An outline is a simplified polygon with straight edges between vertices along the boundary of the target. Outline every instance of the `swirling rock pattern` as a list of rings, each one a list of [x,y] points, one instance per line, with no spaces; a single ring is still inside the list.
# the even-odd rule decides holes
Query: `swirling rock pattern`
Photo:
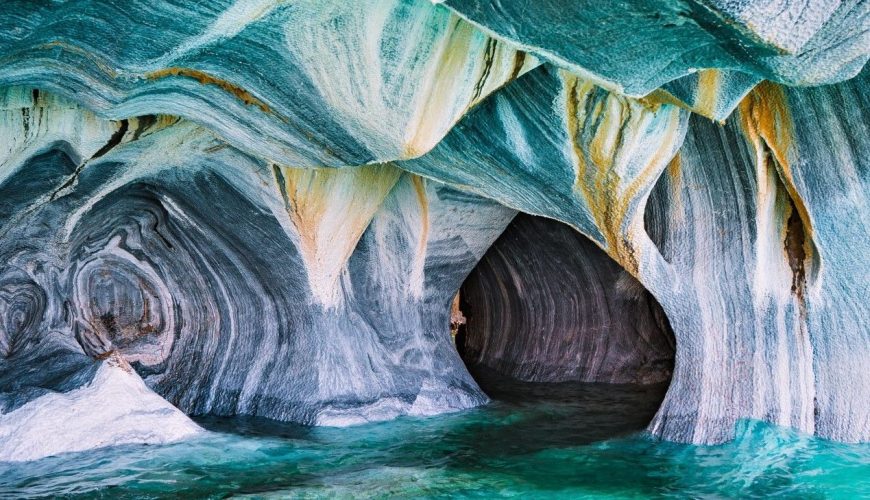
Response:
[[[231,144],[283,164],[298,166],[350,166],[418,156],[432,147],[467,110],[492,91],[538,64],[534,57],[487,36],[446,9],[423,0],[369,0],[363,9],[351,2],[311,0],[287,3],[270,0],[212,2],[197,7],[180,2],[118,2],[86,0],[65,3],[24,1],[7,4],[0,16],[0,86],[23,84],[50,90],[115,119],[162,113],[185,117],[218,131]],[[123,43],[105,43],[117,39],[117,33],[126,33]]]
[[[730,438],[736,419],[751,416],[843,441],[870,440],[869,410],[867,277],[868,207],[867,94],[870,3],[861,1],[639,0],[614,6],[604,2],[566,2],[367,0],[362,4],[333,1],[116,2],[111,0],[13,1],[0,12],[0,443],[3,459],[24,459],[118,442],[165,442],[199,432],[184,414],[249,414],[313,424],[346,424],[466,408],[486,401],[449,341],[450,304],[463,280],[518,211],[559,220],[585,236],[656,298],[672,326],[676,343],[673,382],[650,430],[667,439],[713,444]],[[112,414],[82,413],[78,437],[105,434],[105,439],[33,439],[50,431],[44,416],[70,406],[92,410],[119,393],[130,393]],[[599,262],[598,273],[618,271],[572,234],[572,260]],[[778,86],[832,84],[823,88],[794,89]],[[551,351],[528,366],[545,366]]]
[[[544,67],[517,82],[470,114],[430,155],[403,164],[403,168],[461,185],[527,213],[545,215],[566,222],[590,237],[655,295],[670,320],[678,343],[673,382],[650,430],[669,439],[708,443],[730,439],[736,418],[760,418],[835,439],[857,441],[869,439],[868,408],[847,403],[863,399],[870,385],[867,374],[853,369],[868,347],[866,315],[858,297],[866,296],[864,281],[855,281],[855,258],[839,253],[870,239],[864,223],[836,230],[842,240],[826,242],[815,227],[817,218],[830,229],[837,218],[813,193],[823,189],[843,213],[862,213],[867,204],[866,191],[854,191],[867,183],[863,144],[855,144],[845,127],[862,134],[867,110],[858,95],[866,90],[867,74],[842,84],[814,90],[784,90],[770,83],[758,87],[724,128],[696,116],[691,119],[665,106],[649,107],[623,97],[586,92],[583,82]],[[838,257],[829,274],[824,271],[827,252]],[[830,352],[838,361],[832,364],[817,361],[821,352]],[[837,274],[839,266],[854,270],[849,277]],[[837,320],[828,318],[829,311],[842,309]],[[844,130],[840,135],[824,135],[824,130]],[[844,325],[833,331],[824,325]]]
[[[462,311],[466,319],[463,358],[471,365],[481,365],[517,379],[544,382],[656,383],[669,380],[673,366],[674,338],[663,311],[644,287],[585,237],[568,226],[549,219],[520,214],[490,249],[463,285],[461,292]]]
[[[257,415],[306,423],[339,425],[466,408],[486,401],[450,344],[448,303],[464,278],[516,212],[499,205],[405,173],[389,165],[347,170],[301,170],[284,168],[248,157],[192,123],[157,118],[116,124],[105,145],[85,160],[62,132],[34,137],[6,162],[12,171],[4,184],[3,219],[3,345],[2,373],[11,377],[0,391],[8,395],[7,411],[30,404],[49,409],[91,393],[85,387],[105,386],[105,372],[94,369],[99,360],[115,356],[132,366],[152,390],[188,414]],[[74,359],[51,376],[25,377],[46,345],[56,345],[51,357]],[[16,456],[32,459],[35,445]],[[143,424],[129,412],[127,426]],[[102,121],[79,109],[99,128]],[[55,385],[59,371],[70,381]],[[30,108],[29,118],[39,117],[38,108]]]

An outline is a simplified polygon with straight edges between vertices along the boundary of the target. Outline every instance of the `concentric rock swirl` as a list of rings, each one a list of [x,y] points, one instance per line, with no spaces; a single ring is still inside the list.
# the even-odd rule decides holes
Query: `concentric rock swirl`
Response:
[[[629,2],[500,0],[232,1],[11,0],[0,11],[0,460],[25,460],[122,443],[166,443],[203,432],[190,415],[251,415],[312,425],[345,425],[470,408],[488,400],[469,374],[450,337],[451,304],[472,269],[487,255],[464,287],[469,360],[521,379],[648,383],[673,378],[649,431],[662,439],[713,444],[731,439],[737,420],[753,417],[839,441],[870,440],[870,377],[865,365],[870,356],[870,206],[870,74],[863,68],[870,51],[870,1],[642,0]]]

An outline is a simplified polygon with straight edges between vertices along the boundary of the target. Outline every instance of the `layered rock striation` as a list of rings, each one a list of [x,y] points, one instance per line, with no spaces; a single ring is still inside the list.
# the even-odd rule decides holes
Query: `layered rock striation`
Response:
[[[464,336],[457,339],[459,350],[467,364],[487,368],[516,379],[540,382],[586,382],[650,384],[669,381],[672,372],[675,348],[673,336],[662,308],[640,283],[579,232],[554,220],[522,214],[517,216],[467,278],[460,292],[461,311],[466,319]]]
[[[870,352],[868,256],[868,108],[868,4],[864,2],[782,2],[777,13],[764,1],[643,0],[618,8],[599,2],[426,2],[422,0],[217,2],[75,0],[64,2],[12,1],[0,13],[0,460],[21,460],[117,443],[166,442],[201,433],[187,415],[254,415],[309,424],[342,425],[468,408],[488,401],[463,366],[449,335],[451,301],[467,276],[518,212],[559,220],[569,228],[547,229],[524,216],[518,223],[534,240],[509,243],[501,262],[485,261],[479,274],[517,262],[518,275],[469,282],[478,299],[541,319],[549,313],[520,293],[518,283],[537,283],[545,291],[559,266],[524,256],[522,247],[565,259],[565,301],[595,280],[608,307],[627,308],[625,282],[647,304],[659,303],[668,321],[655,321],[656,341],[627,327],[625,316],[647,325],[657,313],[604,313],[597,300],[549,324],[508,320],[519,334],[500,338],[499,352],[523,353],[522,343],[539,347],[509,371],[522,378],[644,381],[642,366],[671,349],[663,323],[673,328],[675,355],[671,387],[649,430],[664,439],[711,444],[729,439],[738,418],[757,418],[845,442],[870,440],[870,378],[862,367]],[[549,342],[541,333],[585,332],[585,321],[607,317],[594,344]],[[583,370],[562,362],[576,354],[590,361]],[[495,289],[512,281],[514,290],[499,298]],[[496,339],[488,325],[479,338]],[[599,346],[619,343],[619,354]]]
[[[843,259],[827,268],[825,254],[839,255],[843,244],[857,246],[869,240],[860,214],[841,230],[842,240],[825,242],[816,226],[840,223],[825,220],[832,206],[858,215],[866,205],[867,164],[852,133],[866,130],[866,73],[845,83],[808,90],[787,90],[770,83],[759,85],[724,126],[666,105],[654,106],[587,86],[573,77],[544,66],[477,109],[428,156],[404,164],[405,168],[464,186],[527,213],[549,216],[571,225],[597,243],[649,290],[662,306],[675,333],[677,347],[673,383],[650,430],[666,438],[698,442],[718,442],[730,438],[735,420],[753,417],[795,427],[833,439],[866,440],[867,405],[847,403],[870,386],[870,380],[857,370],[870,347],[863,297],[867,288],[862,255]],[[838,364],[820,362],[821,352],[837,353]],[[849,278],[840,278],[839,265],[854,270]],[[820,190],[832,198],[825,204],[817,200]],[[848,373],[841,386],[827,383]],[[842,310],[835,321],[827,316],[831,310]],[[536,149],[513,146],[535,143]]]
[[[428,181],[386,165],[343,170],[303,170],[281,167],[247,156],[193,123],[160,117],[107,124],[73,104],[37,97],[28,89],[12,89],[5,101],[23,100],[6,112],[19,114],[25,105],[34,135],[6,160],[3,238],[5,328],[2,367],[7,410],[16,409],[47,392],[65,393],[96,383],[95,363],[116,355],[127,362],[155,392],[188,414],[255,415],[310,424],[342,425],[391,418],[403,414],[427,414],[471,407],[488,400],[466,372],[448,337],[449,302],[466,275],[516,212],[493,202]],[[37,122],[63,106],[96,126],[57,130]],[[101,136],[106,142],[84,146],[80,136]]]

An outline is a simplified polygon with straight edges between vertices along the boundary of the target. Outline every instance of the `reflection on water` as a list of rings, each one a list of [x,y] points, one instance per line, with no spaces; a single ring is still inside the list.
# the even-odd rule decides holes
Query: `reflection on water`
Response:
[[[223,497],[228,495],[330,497],[385,496],[507,496],[512,495],[649,497],[654,496],[762,496],[833,497],[854,498],[870,494],[870,445],[847,445],[827,442],[756,422],[741,422],[736,441],[722,446],[700,447],[653,441],[639,432],[651,418],[666,388],[583,384],[527,384],[504,381],[490,375],[475,374],[494,401],[484,408],[431,418],[401,418],[395,421],[348,428],[310,428],[255,419],[203,419],[200,423],[215,432],[196,440],[160,447],[126,446],[61,456],[23,464],[0,464],[0,496],[30,496],[54,494],[118,497],[185,495]]]

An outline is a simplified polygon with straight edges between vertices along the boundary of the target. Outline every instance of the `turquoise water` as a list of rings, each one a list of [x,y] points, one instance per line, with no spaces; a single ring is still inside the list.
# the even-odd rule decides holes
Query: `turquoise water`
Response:
[[[396,421],[349,428],[309,428],[254,419],[208,419],[200,422],[215,432],[204,438],[166,446],[127,446],[61,456],[23,464],[0,464],[0,497],[52,495],[122,497],[213,497],[243,496],[260,497],[491,497],[496,496],[645,498],[650,497],[734,497],[857,498],[870,496],[870,445],[848,445],[828,442],[757,422],[741,422],[736,441],[722,446],[701,447],[653,441],[639,432],[652,416],[665,388],[574,384],[543,385],[494,382],[484,386],[496,400],[485,408],[431,418],[402,418]]]

